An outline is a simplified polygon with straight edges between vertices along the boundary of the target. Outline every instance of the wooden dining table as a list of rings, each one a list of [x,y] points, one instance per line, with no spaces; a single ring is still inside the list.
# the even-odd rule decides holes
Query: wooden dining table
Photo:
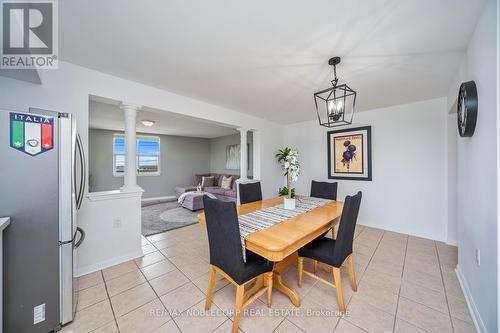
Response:
[[[338,201],[331,201],[331,202],[313,209],[307,212],[291,218],[267,228],[247,235],[245,239],[245,247],[249,250],[273,262],[274,262],[273,275],[273,283],[272,287],[287,295],[295,306],[300,306],[300,298],[298,293],[284,282],[281,275],[284,270],[297,261],[297,251],[306,244],[328,231],[337,224],[341,215],[343,207],[343,203]],[[244,215],[262,209],[278,205],[283,203],[283,197],[276,197],[237,206],[238,215]],[[258,277],[251,289],[258,290],[264,286],[266,282]],[[206,223],[204,213],[199,213],[198,218],[200,225],[205,226]],[[300,200],[300,196],[296,197]]]

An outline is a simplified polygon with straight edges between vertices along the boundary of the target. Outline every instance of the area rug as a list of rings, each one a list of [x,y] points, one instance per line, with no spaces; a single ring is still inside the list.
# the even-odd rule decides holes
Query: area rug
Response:
[[[148,205],[142,207],[142,235],[147,236],[197,223],[197,216],[202,210],[193,212],[183,207],[175,201],[165,202]]]

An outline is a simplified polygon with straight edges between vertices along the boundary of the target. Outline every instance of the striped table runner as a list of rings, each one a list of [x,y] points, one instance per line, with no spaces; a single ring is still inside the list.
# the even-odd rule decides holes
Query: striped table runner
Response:
[[[239,225],[243,257],[243,258],[246,263],[245,237],[250,234],[267,228],[290,218],[294,217],[331,202],[332,200],[310,197],[301,197],[296,199],[296,208],[292,210],[285,209],[283,204],[281,204],[259,210],[239,216]]]

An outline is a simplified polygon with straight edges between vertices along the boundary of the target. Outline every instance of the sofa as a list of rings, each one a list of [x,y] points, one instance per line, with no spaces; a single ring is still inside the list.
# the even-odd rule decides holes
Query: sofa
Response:
[[[204,174],[196,174],[194,175],[192,184],[187,186],[177,186],[175,189],[176,196],[178,199],[180,195],[186,192],[195,191],[198,184],[201,184],[203,176],[207,177],[212,176],[214,177],[214,186],[206,187],[203,188],[203,191],[210,193],[216,196],[220,200],[236,202],[237,201],[236,180],[239,179],[239,175],[233,175],[214,173],[206,173]],[[232,176],[231,190],[221,189],[221,185],[223,176]]]

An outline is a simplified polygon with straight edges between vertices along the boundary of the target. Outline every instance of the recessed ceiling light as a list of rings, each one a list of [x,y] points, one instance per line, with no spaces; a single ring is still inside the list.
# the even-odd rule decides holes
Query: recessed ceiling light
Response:
[[[150,127],[154,125],[155,123],[155,121],[149,120],[142,120],[141,123],[145,126]]]

